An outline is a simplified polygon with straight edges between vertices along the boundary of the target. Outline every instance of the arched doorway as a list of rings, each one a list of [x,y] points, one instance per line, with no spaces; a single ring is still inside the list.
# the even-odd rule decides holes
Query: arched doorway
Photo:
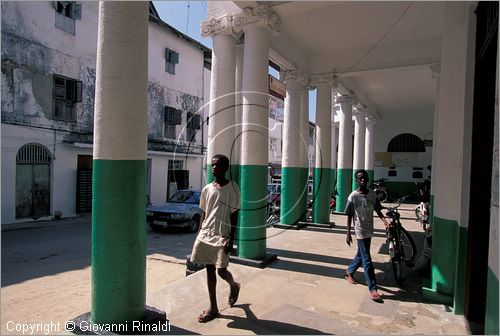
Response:
[[[16,219],[23,218],[38,218],[50,214],[50,167],[51,157],[50,153],[44,146],[33,143],[22,146],[16,156]]]

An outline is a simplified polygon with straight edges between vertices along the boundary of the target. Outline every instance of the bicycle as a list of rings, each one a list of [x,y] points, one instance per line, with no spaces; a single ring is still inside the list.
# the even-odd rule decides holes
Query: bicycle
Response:
[[[280,207],[274,202],[269,202],[268,205],[268,217],[266,221],[266,227],[269,228],[273,227],[275,224],[279,224],[280,220]]]
[[[384,183],[387,179],[388,178],[382,178],[378,180],[374,180],[372,184],[373,191],[375,192],[377,198],[381,203],[387,201],[388,197],[388,190]]]
[[[397,200],[397,205],[390,207],[383,207],[389,211],[385,215],[391,219],[386,232],[387,240],[386,239],[389,249],[389,254],[391,259],[391,263],[395,279],[398,284],[401,283],[402,279],[401,262],[404,262],[408,265],[415,259],[417,251],[415,243],[413,239],[406,229],[402,225],[400,221],[400,216],[398,209],[401,204],[407,197],[406,196]]]

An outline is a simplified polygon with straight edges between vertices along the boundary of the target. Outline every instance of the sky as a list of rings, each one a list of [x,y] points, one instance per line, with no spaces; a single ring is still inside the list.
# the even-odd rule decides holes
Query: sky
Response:
[[[211,38],[203,38],[200,34],[200,23],[206,20],[207,8],[207,1],[201,1],[153,1],[154,5],[156,8],[161,19],[183,33],[198,41],[211,49],[212,45]],[[309,120],[314,121],[315,119],[316,103],[316,90],[312,90],[309,95]],[[271,74],[277,77],[275,73]]]

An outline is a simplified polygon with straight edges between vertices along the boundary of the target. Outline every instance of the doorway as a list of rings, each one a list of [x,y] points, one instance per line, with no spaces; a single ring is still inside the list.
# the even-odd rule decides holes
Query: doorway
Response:
[[[16,156],[16,219],[25,218],[31,218],[36,219],[50,214],[50,193],[51,157],[50,153],[44,146],[33,143],[29,143],[20,148]]]

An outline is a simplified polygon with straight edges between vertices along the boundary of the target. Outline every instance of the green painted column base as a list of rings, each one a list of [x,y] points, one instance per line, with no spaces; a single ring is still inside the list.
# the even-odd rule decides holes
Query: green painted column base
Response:
[[[238,165],[231,165],[229,169],[226,173],[225,176],[227,180],[233,181],[240,185],[240,166]],[[207,184],[213,182],[215,179],[213,175],[212,176],[212,171],[211,164],[207,164],[206,169],[206,178]]]
[[[141,319],[145,310],[146,276],[146,217],[145,213],[146,197],[146,160],[93,160],[92,234],[92,297],[91,318],[93,323],[115,323]]]
[[[373,181],[374,181],[374,170],[366,170],[368,174],[369,180],[370,181],[368,185],[371,186]]]
[[[347,202],[347,198],[352,191],[351,187],[352,175],[352,169],[337,169],[337,182],[338,194],[336,200],[336,212],[344,213]]]
[[[238,238],[238,256],[242,258],[253,259],[263,259],[266,255],[266,226],[267,204],[266,198],[267,194],[267,181],[268,171],[267,166],[247,165],[242,165],[240,171],[241,210],[239,211]]]
[[[314,168],[314,188],[313,219],[313,223],[326,224],[330,224],[330,217],[329,200],[331,185],[331,168]]]
[[[331,186],[330,193],[335,195],[335,192],[337,188],[337,170],[335,169],[331,169]]]
[[[454,313],[458,315],[464,313],[465,296],[465,276],[466,272],[467,250],[468,231],[466,227],[459,226],[457,230],[458,237],[457,252],[457,262],[455,274],[454,302],[453,304],[454,308]]]
[[[294,167],[282,167],[281,184],[280,217],[280,224],[285,225],[293,225],[298,223],[304,215],[303,211],[304,211],[302,204],[302,194],[307,192],[307,185],[305,185],[301,179],[302,172],[302,168]]]

